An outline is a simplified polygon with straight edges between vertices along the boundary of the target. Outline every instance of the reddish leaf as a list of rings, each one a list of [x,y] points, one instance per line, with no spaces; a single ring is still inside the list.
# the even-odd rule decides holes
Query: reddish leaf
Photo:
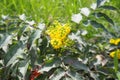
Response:
[[[39,70],[36,68],[32,71],[32,72],[30,76],[30,80],[33,80],[38,77],[41,73],[37,71]]]

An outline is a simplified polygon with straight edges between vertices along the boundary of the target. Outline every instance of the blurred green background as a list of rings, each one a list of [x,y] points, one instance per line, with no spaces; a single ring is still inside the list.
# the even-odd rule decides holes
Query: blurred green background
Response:
[[[96,0],[0,0],[0,15],[4,14],[5,15],[19,15],[24,13],[25,14],[29,17],[36,21],[37,22],[43,21],[46,22],[52,20],[59,19],[70,20],[72,14],[77,13],[79,12],[79,8],[86,7],[90,7],[90,5],[94,2],[96,2]],[[119,10],[120,8],[120,0],[110,0],[110,3],[107,4],[110,4],[118,8]],[[112,17],[117,18],[118,21],[118,16],[114,16]]]

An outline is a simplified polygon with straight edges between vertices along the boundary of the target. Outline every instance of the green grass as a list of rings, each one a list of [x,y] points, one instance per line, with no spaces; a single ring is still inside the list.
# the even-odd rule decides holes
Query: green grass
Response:
[[[88,6],[94,1],[90,0],[0,0],[0,15],[3,14],[16,15],[24,13],[28,16],[33,17],[31,18],[38,22],[41,20],[42,20],[46,21],[44,22],[56,19],[62,19],[62,18],[66,20],[70,20],[70,16],[74,13],[75,13],[79,12],[79,8],[86,6]],[[87,1],[87,3],[85,2]]]
[[[90,7],[91,3],[95,2],[97,0],[0,0],[0,15],[4,14],[5,15],[19,15],[24,13],[28,17],[36,21],[36,22],[40,22],[42,21],[46,23],[53,21],[51,20],[55,20],[58,19],[56,20],[66,21],[70,21],[71,17],[72,14],[77,13],[79,12],[79,8],[86,7]],[[109,4],[116,6],[119,10],[120,8],[119,6],[120,2],[119,0],[115,1],[116,0],[110,0],[112,2]],[[120,19],[118,19],[118,17],[119,15],[120,16],[119,14],[117,17],[116,15],[112,16],[115,18],[116,22],[119,21],[120,21]]]

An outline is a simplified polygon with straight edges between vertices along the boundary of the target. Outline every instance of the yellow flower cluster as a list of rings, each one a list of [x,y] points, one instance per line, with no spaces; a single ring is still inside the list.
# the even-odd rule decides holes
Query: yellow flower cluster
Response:
[[[64,42],[67,38],[67,36],[70,32],[71,29],[69,24],[65,24],[63,25],[61,24],[57,21],[55,21],[52,27],[51,25],[46,32],[50,37],[51,41],[50,39],[50,42],[53,47],[53,48],[57,49],[60,48],[65,45]]]
[[[108,41],[112,44],[117,45],[120,43],[120,38],[116,39],[110,39],[110,41]]]
[[[119,60],[120,58],[120,50],[118,48],[117,50],[110,53],[110,55],[113,59],[116,53],[117,56]]]

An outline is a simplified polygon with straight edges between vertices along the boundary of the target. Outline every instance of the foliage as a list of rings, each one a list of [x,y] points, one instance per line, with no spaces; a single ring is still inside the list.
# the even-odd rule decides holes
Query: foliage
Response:
[[[70,22],[69,21],[70,24],[65,23],[65,21],[61,20],[57,20],[60,22],[56,22],[52,21],[49,25],[47,23],[47,25],[43,23],[37,23],[32,20],[24,14],[17,16],[8,16],[2,15],[2,18],[0,22],[0,75],[0,79],[5,80],[39,80],[37,79],[44,80],[103,80],[116,79],[120,79],[119,75],[120,75],[119,69],[120,69],[119,63],[118,58],[119,60],[119,50],[118,50],[120,46],[119,40],[120,36],[119,33],[120,29],[115,23],[109,15],[109,13],[114,12],[118,12],[118,9],[112,6],[106,5],[104,5],[106,0],[97,0],[96,4],[97,5],[91,8],[84,7],[86,8],[81,8],[80,12],[79,12],[70,18],[72,18]],[[108,54],[110,53],[114,53],[112,56]],[[82,19],[75,19],[77,18],[81,17],[80,18]]]

